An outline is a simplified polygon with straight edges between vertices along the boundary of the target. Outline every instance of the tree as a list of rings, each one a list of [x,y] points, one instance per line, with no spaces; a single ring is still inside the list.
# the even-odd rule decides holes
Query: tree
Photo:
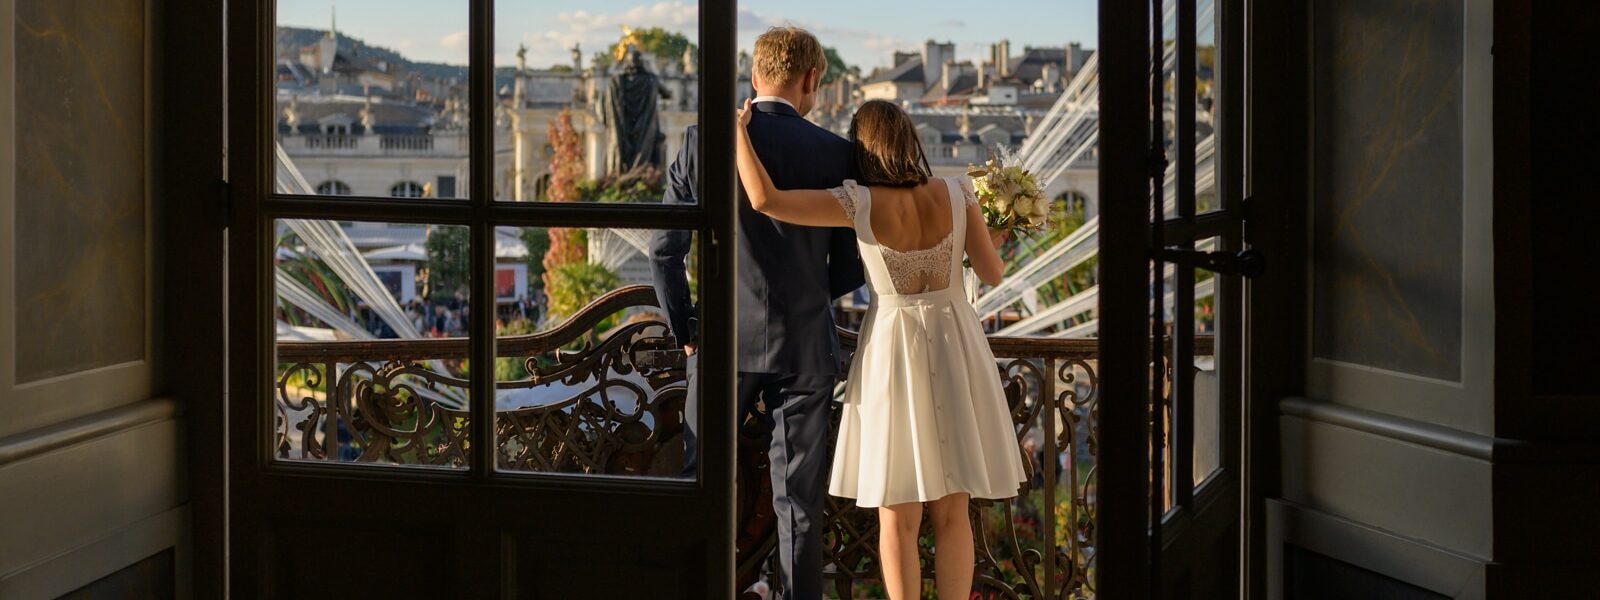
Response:
[[[469,231],[467,227],[453,226],[433,226],[426,240],[425,245],[427,257],[427,282],[429,295],[449,295],[465,288],[467,283],[470,260],[469,255]]]
[[[549,165],[550,179],[547,195],[549,200],[559,202],[579,200],[577,186],[579,181],[583,178],[585,167],[582,146],[582,137],[573,124],[572,110],[568,109],[562,111],[547,124],[547,137],[553,149]]]
[[[655,55],[658,61],[679,60],[687,50],[698,54],[698,47],[681,33],[668,31],[657,26],[645,29],[633,30],[631,40],[641,52]],[[605,53],[595,53],[595,61],[605,67],[613,62],[623,40],[610,45]]]
[[[527,251],[527,263],[530,282],[539,288],[544,286],[543,276],[545,269],[543,262],[551,244],[551,240],[547,228],[537,227],[527,227],[519,229],[519,236]]]
[[[824,52],[828,68],[822,79],[821,84],[824,85],[831,83],[848,74],[859,75],[860,71],[859,67],[848,65],[833,47],[824,47]]]
[[[571,110],[564,110],[547,125],[547,136],[554,150],[550,162],[550,184],[546,193],[551,202],[572,202],[580,199],[579,185],[584,173],[584,167],[581,137],[573,126]],[[586,234],[582,229],[560,228],[549,228],[548,233],[549,240],[542,260],[544,286],[547,292],[553,289],[550,271],[565,264],[584,261],[586,253]]]
[[[496,357],[495,366],[495,375],[496,381],[520,381],[528,378],[528,372],[526,368],[525,357],[515,356],[511,357]],[[535,332],[534,324],[528,320],[516,319],[505,323],[497,328],[497,336],[508,337],[530,334]]]
[[[575,262],[559,266],[546,273],[548,283],[549,312],[552,319],[565,319],[577,314],[581,309],[601,296],[620,287],[620,280],[617,275],[600,265],[588,262]],[[611,315],[595,326],[589,334],[590,342],[596,341],[599,334],[614,327],[618,320],[617,315]]]
[[[551,293],[556,284],[552,278],[552,271],[566,265],[586,262],[587,232],[580,228],[550,228],[548,237],[550,241],[542,263],[544,268],[542,275],[547,296]]]

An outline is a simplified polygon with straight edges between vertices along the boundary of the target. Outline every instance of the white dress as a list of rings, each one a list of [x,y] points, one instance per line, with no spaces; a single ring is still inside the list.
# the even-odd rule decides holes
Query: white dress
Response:
[[[871,229],[872,193],[852,180],[831,191],[852,219],[872,296],[846,387],[829,491],[834,496],[855,499],[858,506],[869,507],[936,500],[950,494],[965,492],[976,498],[1000,499],[1015,496],[1027,476],[994,357],[975,313],[958,284],[964,250],[966,212],[964,202],[975,202],[967,180],[947,179],[952,215],[952,233],[932,248],[904,253],[879,245]],[[932,291],[904,289],[927,280]]]

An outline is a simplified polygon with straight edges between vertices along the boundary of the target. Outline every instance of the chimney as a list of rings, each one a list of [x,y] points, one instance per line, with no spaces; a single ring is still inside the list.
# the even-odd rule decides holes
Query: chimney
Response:
[[[995,45],[995,63],[1000,77],[1005,77],[1010,75],[1009,59],[1010,55],[1008,39],[1002,39],[999,43]]]
[[[1056,70],[1056,65],[1052,63],[1047,63],[1042,67],[1040,80],[1046,92],[1055,93],[1060,74]]]
[[[976,73],[976,88],[982,90],[987,88],[987,82],[988,72],[991,65],[988,63],[984,63],[980,62],[977,66]]]
[[[925,42],[922,55],[924,75],[924,86],[929,87],[939,82],[943,73],[942,68],[944,64],[955,60],[955,48],[953,42],[938,43],[930,39]]]
[[[948,92],[953,84],[958,72],[952,72],[959,68],[954,62],[946,62],[942,64],[940,85],[942,89]]]

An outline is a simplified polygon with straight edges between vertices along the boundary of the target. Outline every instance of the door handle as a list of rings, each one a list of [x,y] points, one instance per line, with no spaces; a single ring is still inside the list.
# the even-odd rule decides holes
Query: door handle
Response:
[[[1158,260],[1184,266],[1199,268],[1221,274],[1237,275],[1249,278],[1259,277],[1265,272],[1267,264],[1264,254],[1255,248],[1235,252],[1215,251],[1202,251],[1167,248],[1158,251],[1155,256]]]

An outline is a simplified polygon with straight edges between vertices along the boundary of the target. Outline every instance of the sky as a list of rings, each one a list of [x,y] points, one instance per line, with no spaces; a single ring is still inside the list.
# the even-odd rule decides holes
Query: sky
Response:
[[[918,50],[927,39],[956,42],[958,60],[987,58],[988,45],[1003,38],[1010,40],[1013,56],[1025,46],[1060,46],[1076,41],[1095,48],[1097,0],[915,0],[815,0],[803,3],[754,0],[739,3],[739,45],[747,50],[756,36],[770,26],[790,24],[810,29],[826,45],[836,47],[845,61],[866,71],[889,64],[892,50]],[[569,47],[580,43],[585,59],[620,38],[622,25],[643,28],[657,26],[698,39],[697,3],[678,0],[499,0],[496,4],[496,65],[512,65],[518,44],[527,44],[530,67],[571,63]],[[465,64],[467,59],[468,2],[459,0],[277,0],[280,25],[326,29],[336,5],[338,28],[345,35],[397,50],[411,60]]]

